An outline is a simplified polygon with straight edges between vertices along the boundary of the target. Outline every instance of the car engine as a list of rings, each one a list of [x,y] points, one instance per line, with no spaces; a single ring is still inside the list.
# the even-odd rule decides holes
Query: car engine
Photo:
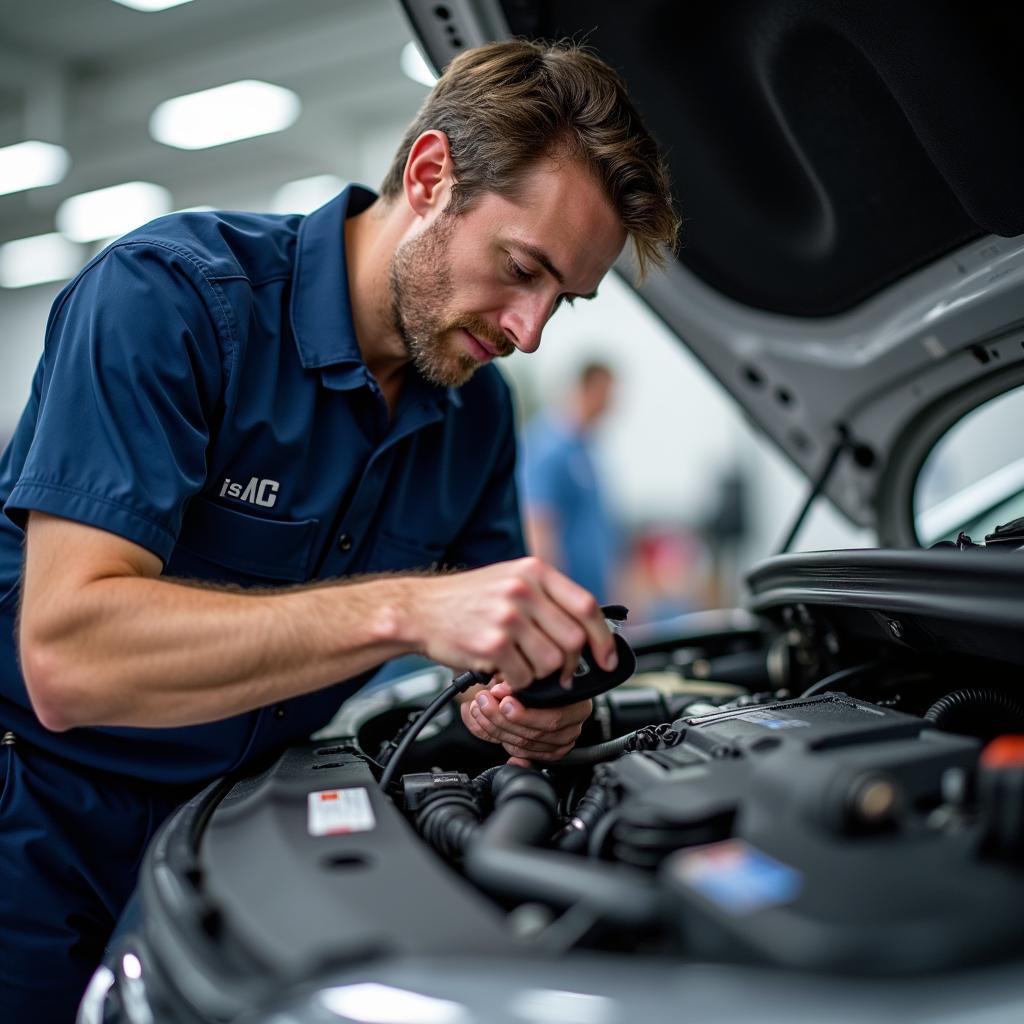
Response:
[[[1015,558],[922,551],[785,556],[752,576],[750,611],[703,613],[656,628],[625,630],[637,662],[633,677],[598,697],[577,747],[559,763],[507,766],[501,748],[470,736],[451,701],[450,674],[434,667],[348,702],[323,735],[289,750],[259,773],[221,779],[176,811],[151,846],[139,880],[144,922],[110,953],[103,1007],[144,999],[155,1020],[235,1020],[276,1005],[292,1007],[273,1021],[338,1020],[337,999],[363,998],[366,982],[459,999],[464,1020],[495,1020],[494,985],[516,999],[529,978],[551,977],[546,985],[606,1000],[607,1020],[630,1020],[633,1006],[660,1016],[682,991],[699,992],[722,1019],[748,1020],[766,987],[775,989],[780,1020],[811,1019],[865,991],[882,1006],[934,1010],[982,994],[1018,1008],[1024,931],[1024,701],[1018,694],[1024,655],[1024,613]]]

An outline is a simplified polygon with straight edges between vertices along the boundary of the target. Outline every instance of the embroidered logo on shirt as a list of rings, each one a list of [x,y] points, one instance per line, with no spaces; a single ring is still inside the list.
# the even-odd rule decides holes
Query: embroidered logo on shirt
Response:
[[[226,477],[219,492],[219,496],[228,496],[263,507],[270,508],[274,506],[280,486],[278,481],[267,479],[259,479],[253,475],[245,485]]]

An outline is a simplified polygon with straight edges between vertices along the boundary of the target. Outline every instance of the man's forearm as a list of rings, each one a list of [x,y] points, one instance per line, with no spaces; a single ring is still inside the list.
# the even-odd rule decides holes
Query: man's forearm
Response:
[[[251,592],[195,586],[159,576],[160,562],[152,552],[103,530],[34,512],[28,525],[19,635],[22,669],[32,703],[42,724],[55,730],[94,725],[176,726],[208,722],[304,694],[361,673],[405,652],[417,651],[445,665],[499,675],[516,691],[557,670],[570,677],[587,642],[603,666],[612,667],[615,645],[594,596],[534,557],[452,574],[372,577],[355,582],[318,583],[288,591]]]
[[[33,663],[24,665],[43,724],[56,729],[90,725],[179,726],[212,721],[312,691],[368,670],[414,648],[403,630],[404,600],[409,580],[392,577],[258,594],[191,586],[163,578],[112,577],[92,581],[78,590],[74,614],[62,616],[56,635],[32,637]]]

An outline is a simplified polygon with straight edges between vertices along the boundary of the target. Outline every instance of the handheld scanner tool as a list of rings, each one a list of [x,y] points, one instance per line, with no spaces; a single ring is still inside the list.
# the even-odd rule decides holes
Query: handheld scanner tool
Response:
[[[515,693],[515,697],[524,705],[531,708],[553,708],[567,705],[591,698],[614,688],[632,676],[637,667],[636,656],[621,631],[629,611],[621,605],[602,605],[602,613],[615,641],[618,658],[617,667],[609,673],[598,665],[588,644],[583,650],[569,687],[563,687],[560,682],[561,672],[556,672],[542,679],[537,680],[525,689]]]

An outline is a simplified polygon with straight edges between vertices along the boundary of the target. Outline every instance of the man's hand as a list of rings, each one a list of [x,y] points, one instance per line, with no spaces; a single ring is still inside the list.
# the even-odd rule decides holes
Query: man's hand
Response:
[[[587,700],[555,709],[529,709],[514,697],[508,682],[500,682],[471,693],[461,706],[462,719],[469,731],[479,738],[502,745],[511,756],[508,763],[528,767],[532,761],[557,761],[572,749],[581,732],[582,725],[592,712],[592,702]]]
[[[470,669],[500,676],[512,692],[523,689],[535,680],[559,672],[565,686],[571,681],[584,645],[589,644],[599,665],[611,671],[617,663],[615,643],[595,596],[538,558],[529,557],[447,576],[407,580],[409,601],[406,611],[413,643],[428,658],[459,669]]]

